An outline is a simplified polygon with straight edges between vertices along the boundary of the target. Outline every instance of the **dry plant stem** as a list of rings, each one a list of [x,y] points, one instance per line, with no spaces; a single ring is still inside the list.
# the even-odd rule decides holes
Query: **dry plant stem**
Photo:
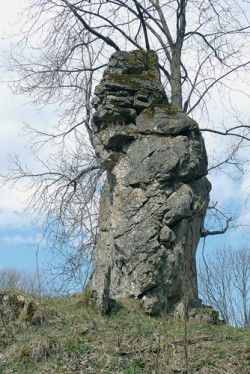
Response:
[[[153,352],[157,354],[159,359],[159,353],[163,350],[161,347],[161,339],[159,335],[158,345],[154,346],[147,346],[137,350],[127,350],[129,351],[123,350],[118,350],[117,353],[122,356],[130,355],[134,355],[138,353],[149,352]],[[196,342],[203,341],[212,340],[213,337],[210,335],[205,335],[198,338],[194,338],[186,339],[187,347],[190,344],[195,344]],[[170,347],[174,345],[185,345],[184,341],[185,339],[180,339],[182,340],[170,341],[172,342],[167,342],[166,345]]]
[[[155,362],[155,372],[158,373],[160,363],[159,361],[161,349],[161,336],[159,332],[159,335],[157,337],[158,339],[157,344],[157,348]]]
[[[91,321],[94,328],[99,335],[104,339],[105,339],[105,337],[103,333],[102,333],[98,327],[98,323],[97,322],[93,316],[88,310],[87,313]],[[88,319],[87,322],[89,323]]]
[[[184,302],[184,348],[185,362],[185,366],[186,374],[190,373],[189,372],[188,352],[188,303],[186,293],[185,291]]]

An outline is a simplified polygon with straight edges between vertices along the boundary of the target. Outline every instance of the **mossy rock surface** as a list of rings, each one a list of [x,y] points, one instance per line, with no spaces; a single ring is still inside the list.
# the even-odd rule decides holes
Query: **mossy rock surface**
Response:
[[[0,308],[1,314],[3,318],[7,325],[13,323],[17,326],[29,324],[33,325],[37,325],[42,324],[51,320],[57,318],[57,314],[54,310],[45,307],[43,303],[36,298],[30,295],[24,293],[17,290],[0,290]]]

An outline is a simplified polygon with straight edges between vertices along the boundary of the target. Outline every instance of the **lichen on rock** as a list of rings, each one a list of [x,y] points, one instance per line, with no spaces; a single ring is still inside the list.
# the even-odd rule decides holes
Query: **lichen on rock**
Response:
[[[105,313],[109,311],[110,301],[128,297],[140,299],[146,312],[155,315],[180,310],[184,303],[191,305],[199,305],[195,259],[197,245],[200,238],[209,199],[210,184],[206,177],[207,171],[207,158],[203,139],[197,123],[182,112],[170,106],[160,80],[157,56],[153,51],[134,51],[132,52],[116,52],[111,58],[102,80],[96,89],[93,104],[96,111],[93,117],[93,142],[97,156],[108,173],[101,195],[99,221],[99,234],[94,261],[94,269],[89,285],[90,292],[95,293],[99,309]]]

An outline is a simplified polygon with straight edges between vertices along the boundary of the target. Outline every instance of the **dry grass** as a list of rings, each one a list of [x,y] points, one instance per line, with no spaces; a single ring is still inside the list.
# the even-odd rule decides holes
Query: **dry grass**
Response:
[[[42,324],[34,324],[15,321],[4,316],[4,324],[0,321],[0,373],[59,373],[118,373],[133,374],[146,373],[150,374],[191,373],[211,374],[215,373],[236,374],[245,374],[250,373],[250,346],[249,329],[236,329],[232,327],[220,325],[211,325],[188,323],[187,347],[188,351],[188,371],[186,370],[184,344],[184,323],[169,316],[156,319],[145,315],[136,300],[127,300],[122,302],[120,308],[110,316],[101,316],[91,304],[86,295],[76,294],[68,297],[46,300],[42,306],[43,310],[44,320]]]

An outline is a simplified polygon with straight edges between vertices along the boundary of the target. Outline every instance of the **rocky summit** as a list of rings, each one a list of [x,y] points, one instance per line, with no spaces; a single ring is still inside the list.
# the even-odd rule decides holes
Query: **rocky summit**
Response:
[[[122,298],[133,298],[140,299],[146,312],[152,315],[159,315],[165,312],[172,312],[182,316],[187,306],[192,307],[201,306],[198,297],[195,257],[197,245],[200,238],[208,203],[211,186],[206,177],[207,171],[207,157],[203,139],[197,123],[182,112],[169,104],[161,82],[157,57],[154,51],[117,52],[112,55],[100,83],[96,88],[93,103],[95,110],[93,117],[93,142],[96,154],[107,174],[106,180],[102,190],[99,215],[99,234],[94,261],[94,270],[89,283],[89,290],[95,294],[98,308],[104,313],[109,311],[112,300],[118,300]]]

